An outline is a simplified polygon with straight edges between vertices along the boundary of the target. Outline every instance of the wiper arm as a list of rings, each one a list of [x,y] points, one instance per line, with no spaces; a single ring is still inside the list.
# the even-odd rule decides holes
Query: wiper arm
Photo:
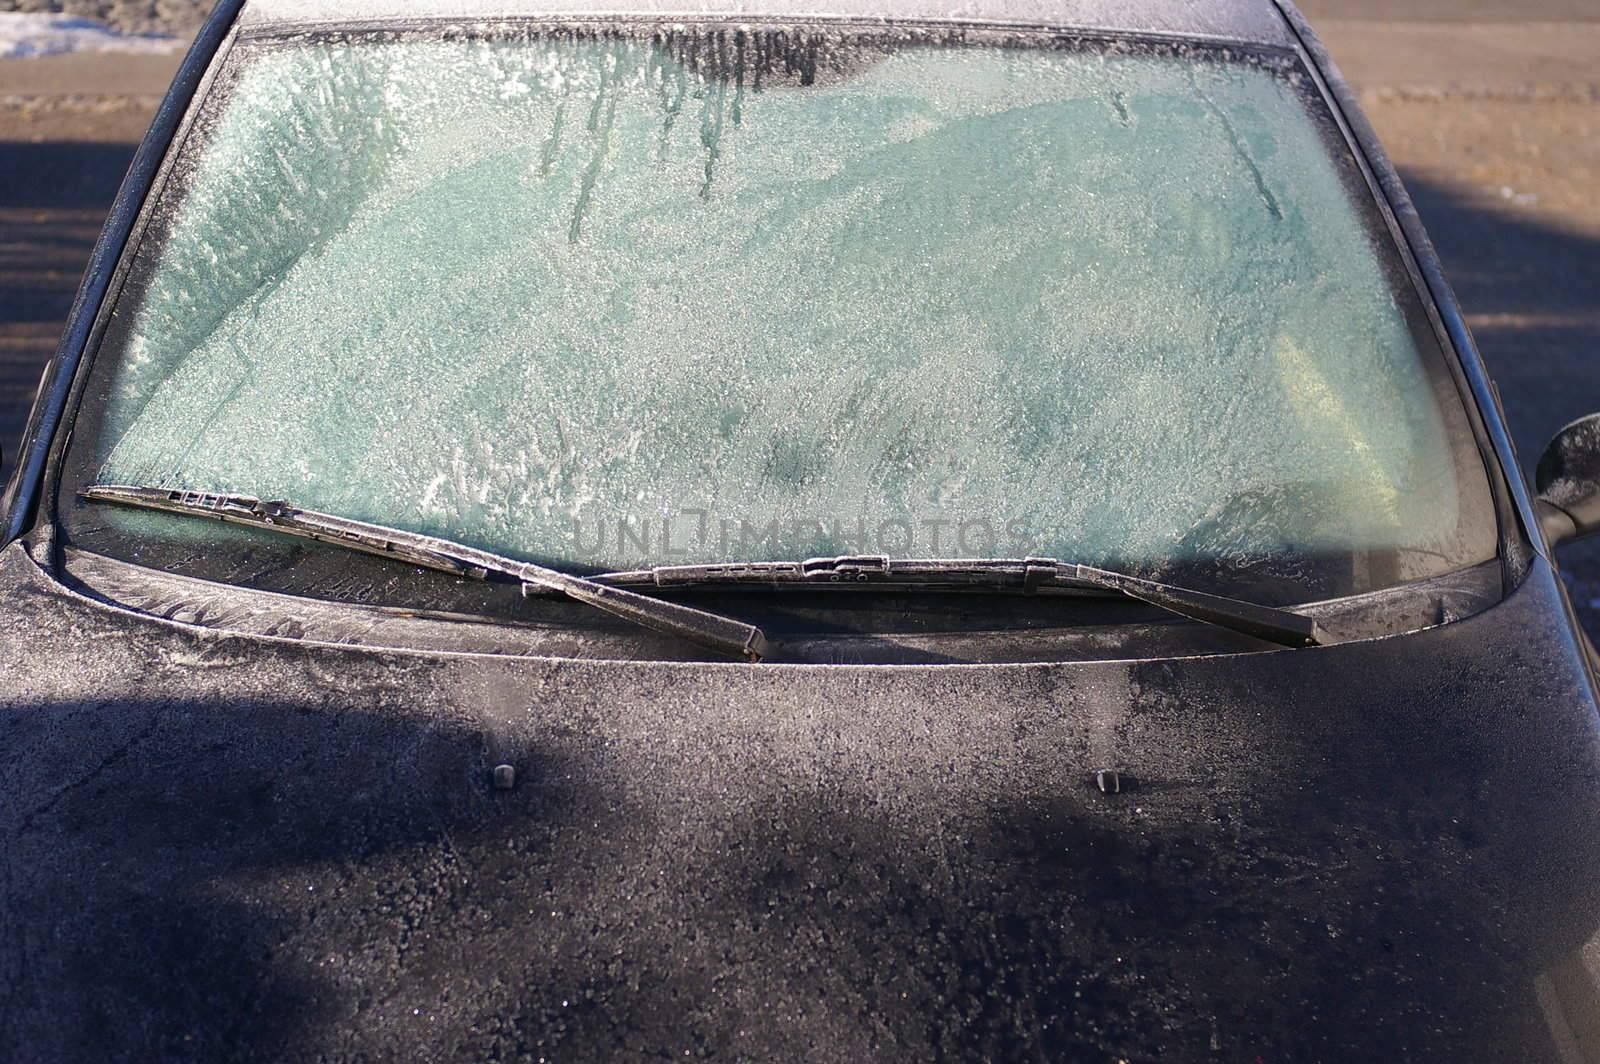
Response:
[[[282,501],[264,501],[253,496],[136,486],[96,485],[81,492],[86,499],[225,521],[309,539],[470,578],[483,579],[491,572],[520,581],[525,596],[533,588],[554,591],[645,627],[760,662],[768,647],[760,628],[727,617],[651,597],[448,540],[303,509]]]
[[[1067,580],[1075,579],[1087,585],[1113,590],[1189,618],[1234,630],[1267,641],[1290,647],[1308,647],[1322,644],[1326,637],[1316,619],[1292,611],[1212,594],[1088,566],[1056,564],[1067,571]]]
[[[1294,648],[1323,644],[1325,636],[1315,619],[1281,608],[1266,606],[1089,566],[1042,558],[1012,559],[892,559],[881,556],[845,556],[792,562],[763,562],[668,566],[598,575],[593,580],[614,585],[672,587],[715,585],[772,586],[850,586],[895,585],[957,590],[982,589],[1033,591],[1049,588],[1096,588],[1137,599],[1190,618]]]

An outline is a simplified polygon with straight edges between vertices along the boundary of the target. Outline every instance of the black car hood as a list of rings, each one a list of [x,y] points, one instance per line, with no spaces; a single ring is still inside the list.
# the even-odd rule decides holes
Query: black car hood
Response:
[[[56,584],[15,544],[0,564],[0,1056],[9,1059],[932,1059],[1573,1059],[1600,1036],[1600,1001],[1589,958],[1600,955],[1600,748],[1593,691],[1553,573],[1542,562],[1504,603],[1477,616],[1412,635],[1301,651],[1150,661],[968,667],[769,667],[593,662],[335,647],[189,627],[96,603]],[[1093,780],[1101,768],[1120,772],[1123,792],[1103,795]],[[490,786],[497,764],[516,766],[513,790]]]

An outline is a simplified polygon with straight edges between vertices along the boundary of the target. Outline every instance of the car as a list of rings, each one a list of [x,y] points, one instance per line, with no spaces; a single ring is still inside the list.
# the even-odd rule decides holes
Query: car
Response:
[[[979,0],[954,8],[914,1],[224,0],[198,35],[112,209],[0,501],[0,1055],[7,1059],[820,1060],[1590,1060],[1600,1053],[1600,751],[1593,649],[1574,617],[1552,548],[1600,527],[1600,416],[1563,429],[1525,485],[1494,390],[1407,194],[1322,45],[1288,0]]]

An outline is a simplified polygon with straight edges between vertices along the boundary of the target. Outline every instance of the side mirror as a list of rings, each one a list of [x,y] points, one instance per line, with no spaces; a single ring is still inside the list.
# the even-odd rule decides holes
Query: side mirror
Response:
[[[1572,422],[1560,430],[1548,445],[1536,466],[1535,481],[1537,492],[1535,506],[1543,535],[1552,546],[1600,530],[1600,414],[1592,414]]]

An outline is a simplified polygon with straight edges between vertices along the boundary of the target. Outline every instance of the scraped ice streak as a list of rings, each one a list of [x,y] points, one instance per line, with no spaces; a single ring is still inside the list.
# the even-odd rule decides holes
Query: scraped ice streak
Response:
[[[304,43],[255,51],[192,172],[145,295],[114,388],[100,480],[253,491],[533,557],[618,566],[681,560],[610,534],[622,522],[703,510],[723,522],[1014,520],[1028,529],[1034,551],[1078,559],[1255,558],[1355,545],[1454,550],[1458,489],[1439,412],[1409,331],[1288,72],[1187,56],[907,45],[805,77],[717,75],[643,39]],[[795,550],[822,554],[856,545],[821,530]],[[714,536],[685,544],[694,561],[720,558]]]

